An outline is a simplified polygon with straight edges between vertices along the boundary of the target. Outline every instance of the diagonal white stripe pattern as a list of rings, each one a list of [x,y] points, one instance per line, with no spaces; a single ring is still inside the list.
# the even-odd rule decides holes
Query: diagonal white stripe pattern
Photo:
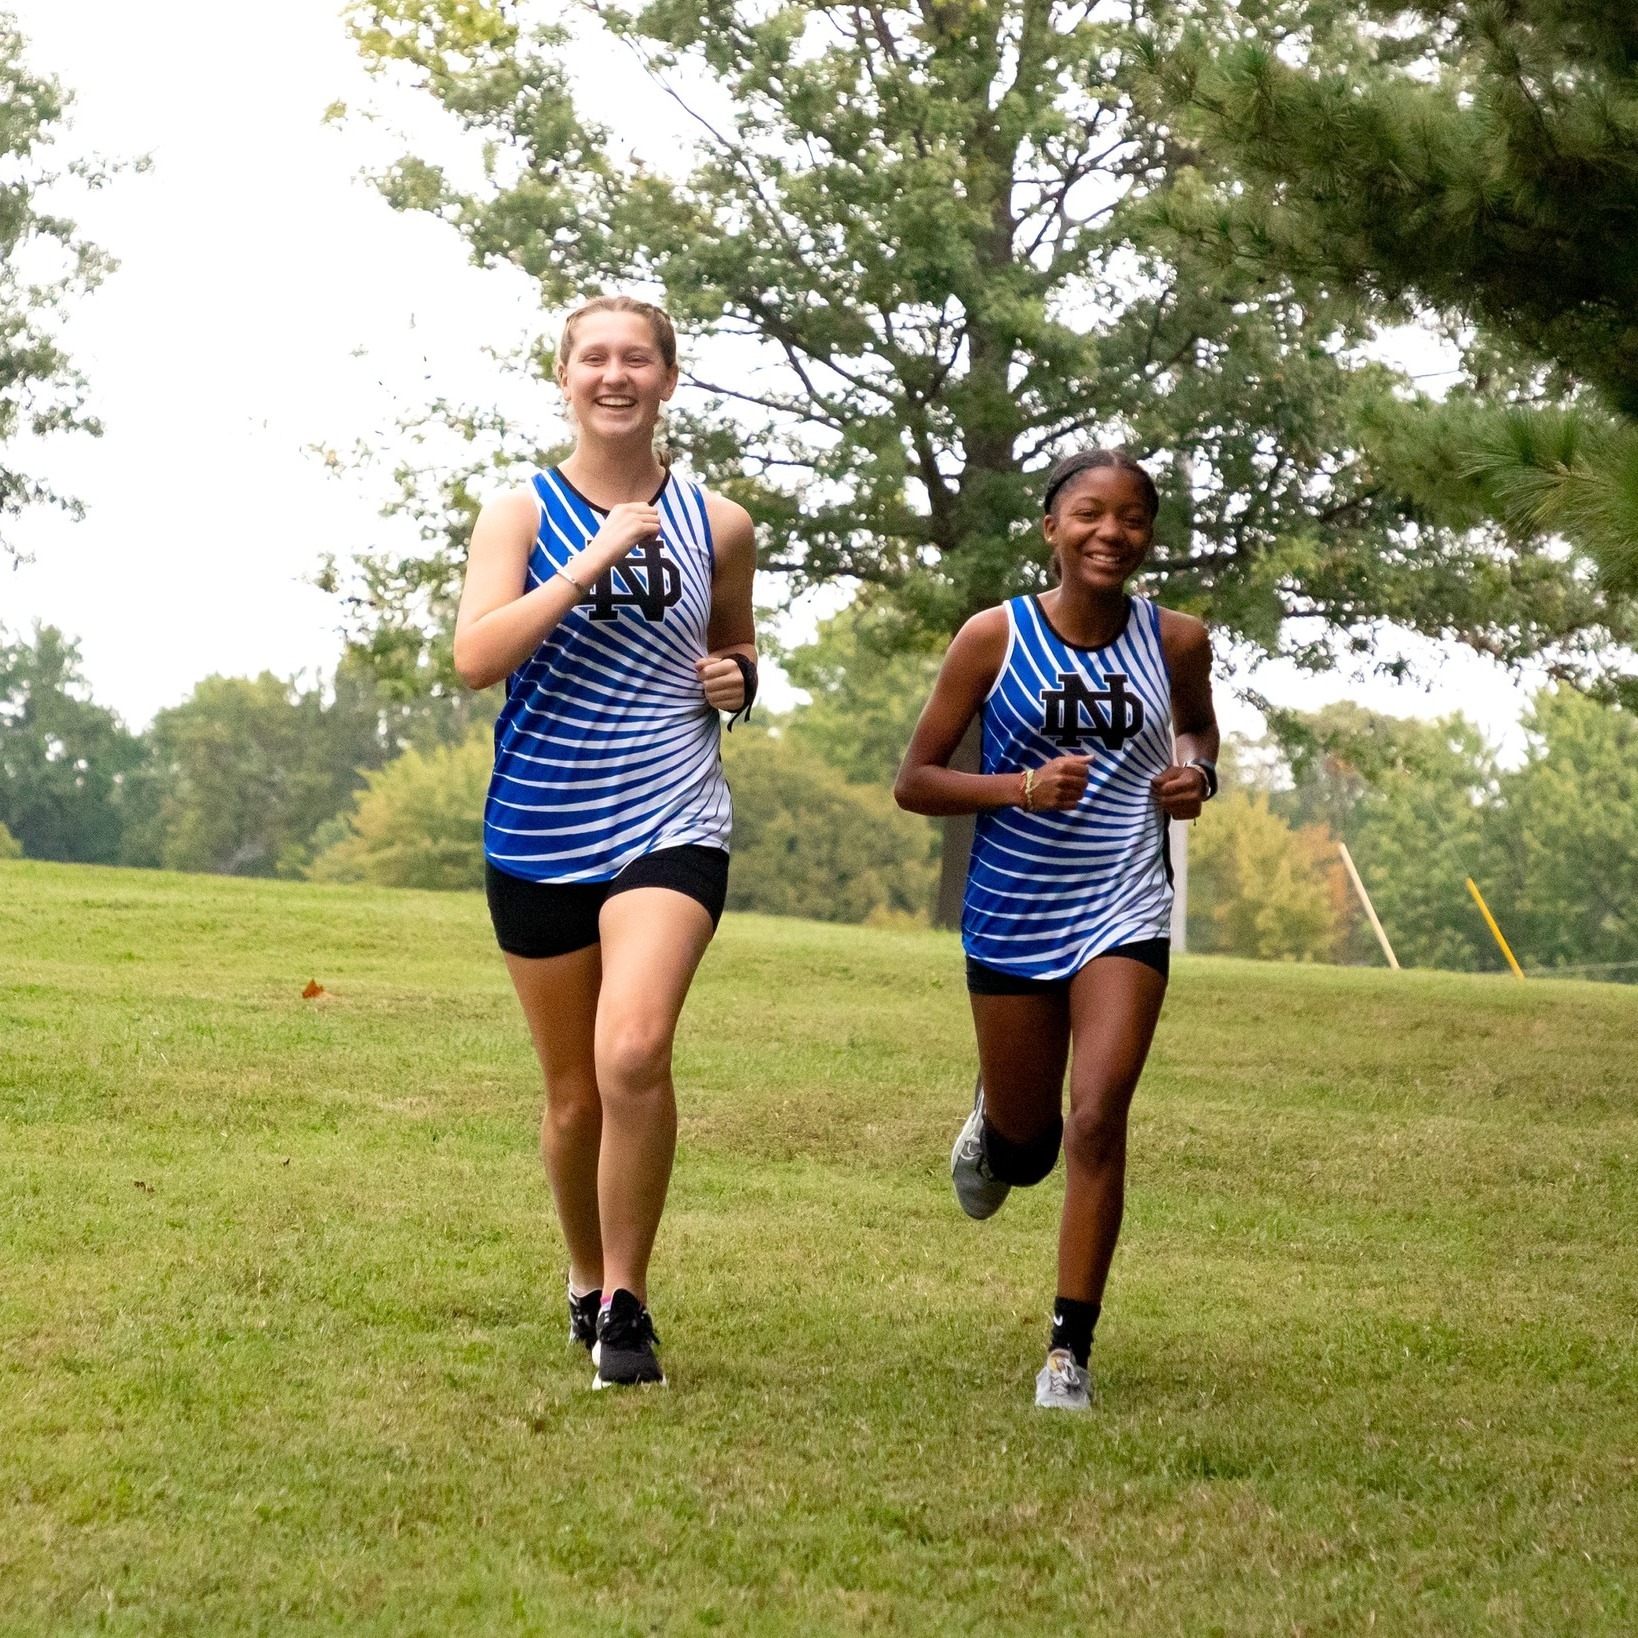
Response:
[[[1171,682],[1160,638],[1159,608],[1148,599],[1129,597],[1127,623],[1118,637],[1097,651],[1074,648],[1053,630],[1037,598],[1021,596],[1008,602],[1009,642],[1002,669],[982,708],[984,774],[1022,772],[1066,754],[1087,754],[1093,759],[1087,790],[1079,806],[1069,813],[1028,813],[1014,806],[978,814],[961,923],[966,953],[984,965],[1028,978],[1047,980],[1069,977],[1097,955],[1124,943],[1168,935],[1172,897],[1164,818],[1149,784],[1172,761]]]
[[[694,665],[707,651],[715,557],[702,490],[673,472],[655,502],[661,516],[660,549],[677,576],[675,601],[660,606],[671,573],[645,564],[641,548],[612,572],[611,597],[589,597],[570,611],[530,660],[508,679],[507,699],[495,728],[496,760],[485,810],[485,853],[495,868],[529,881],[606,882],[633,860],[663,848],[693,844],[728,848],[732,808],[721,765],[719,716],[705,701]],[[533,477],[542,520],[528,563],[526,590],[541,584],[570,562],[600,528],[603,516],[554,468]]]

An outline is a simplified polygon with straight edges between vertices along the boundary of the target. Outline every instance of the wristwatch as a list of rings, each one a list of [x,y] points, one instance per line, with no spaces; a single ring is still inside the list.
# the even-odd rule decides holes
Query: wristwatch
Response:
[[[1185,767],[1199,768],[1204,774],[1206,779],[1206,790],[1202,800],[1211,800],[1218,792],[1219,785],[1215,762],[1206,759],[1198,758],[1185,763]]]

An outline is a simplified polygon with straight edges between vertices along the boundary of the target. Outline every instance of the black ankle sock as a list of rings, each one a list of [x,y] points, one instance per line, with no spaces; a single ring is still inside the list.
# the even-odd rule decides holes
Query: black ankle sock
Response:
[[[1101,1309],[1100,1303],[1075,1300],[1060,1296],[1055,1299],[1053,1321],[1049,1346],[1053,1349],[1064,1348],[1070,1351],[1077,1364],[1084,1368],[1088,1362],[1094,1331]]]

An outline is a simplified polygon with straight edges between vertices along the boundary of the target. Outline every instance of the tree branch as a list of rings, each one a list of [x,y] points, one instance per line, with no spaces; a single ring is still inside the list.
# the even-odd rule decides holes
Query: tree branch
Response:
[[[691,372],[685,372],[684,378],[692,385],[703,391],[765,409],[775,413],[788,416],[797,421],[826,426],[838,431],[844,430],[848,423],[836,414],[819,413],[812,405],[823,402],[823,398],[810,400],[806,408],[800,403],[712,383]]]

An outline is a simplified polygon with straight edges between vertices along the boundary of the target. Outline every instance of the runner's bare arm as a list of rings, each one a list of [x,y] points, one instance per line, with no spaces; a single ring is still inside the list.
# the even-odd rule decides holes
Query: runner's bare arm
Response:
[[[1205,771],[1185,765],[1199,758],[1216,763],[1221,742],[1211,692],[1212,655],[1208,630],[1202,621],[1169,609],[1161,609],[1161,641],[1172,679],[1172,704],[1176,762],[1152,781],[1152,790],[1169,817],[1185,821],[1198,817],[1206,796],[1207,782]]]
[[[930,698],[921,715],[895,781],[894,797],[901,809],[930,816],[948,816],[1022,804],[1023,782],[1017,773],[986,775],[953,771],[947,765],[998,676],[1006,654],[1008,630],[1006,610],[1000,606],[972,617],[952,641]],[[1073,808],[1084,793],[1089,763],[1086,757],[1061,757],[1036,770],[1030,804],[1037,809]]]
[[[708,634],[709,654],[695,663],[708,704],[721,711],[735,713],[745,706],[745,680],[739,666],[728,657],[736,653],[756,662],[753,592],[756,553],[753,521],[745,508],[726,498],[707,494],[706,506],[715,555],[711,616]]]
[[[454,638],[454,661],[458,675],[470,688],[483,689],[501,680],[527,660],[582,596],[582,592],[560,573],[526,593],[527,564],[540,522],[539,505],[531,489],[518,489],[485,504],[474,527]],[[568,572],[586,588],[636,543],[658,532],[659,515],[653,506],[626,504],[612,508],[599,531],[569,565]]]

